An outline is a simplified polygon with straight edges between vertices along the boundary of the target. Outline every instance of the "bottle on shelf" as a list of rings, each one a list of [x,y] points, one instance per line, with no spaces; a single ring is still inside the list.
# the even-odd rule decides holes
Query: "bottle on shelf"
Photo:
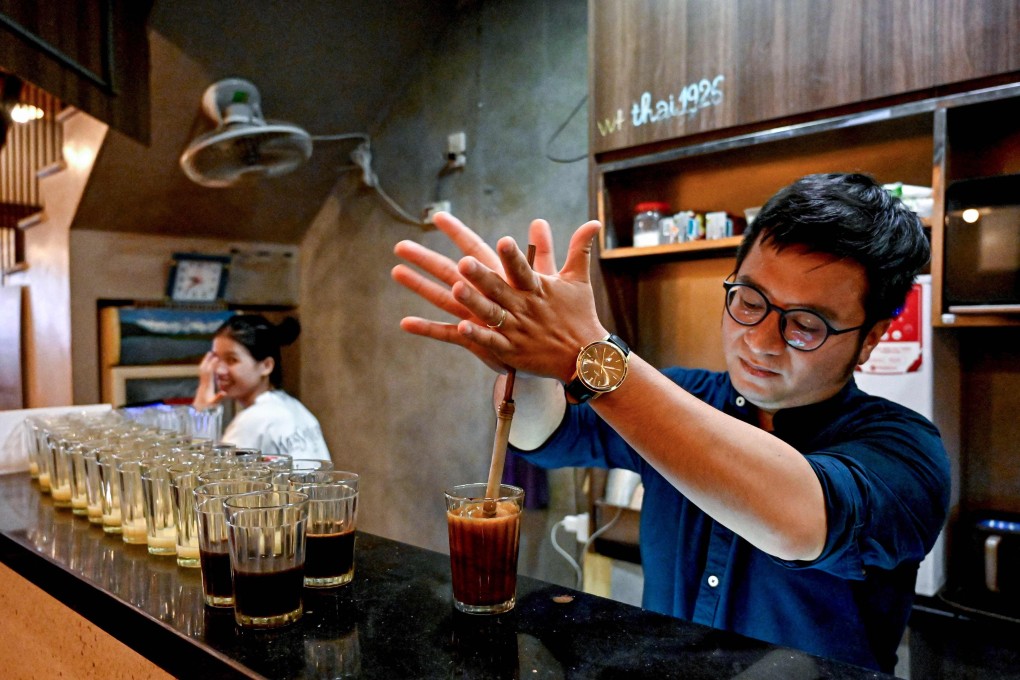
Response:
[[[663,215],[669,213],[670,208],[667,203],[655,201],[649,201],[636,204],[634,209],[633,234],[633,247],[640,247],[656,246],[663,242],[659,222]]]

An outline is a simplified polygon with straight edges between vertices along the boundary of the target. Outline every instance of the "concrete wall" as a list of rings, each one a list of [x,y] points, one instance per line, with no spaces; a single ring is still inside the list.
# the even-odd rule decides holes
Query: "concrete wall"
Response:
[[[73,376],[73,404],[97,403],[100,399],[100,357],[98,315],[98,304],[100,300],[157,301],[164,297],[173,252],[194,252],[226,255],[237,242],[218,239],[110,232],[85,229],[75,229],[70,232],[71,264],[70,270]],[[287,375],[287,362],[285,358],[285,387],[296,394],[297,377]],[[272,244],[244,243],[246,248],[273,248]]]
[[[342,178],[302,243],[302,399],[319,418],[337,465],[363,474],[361,526],[368,531],[440,551],[448,549],[441,492],[450,484],[484,480],[488,467],[495,422],[490,399],[493,375],[467,352],[402,333],[397,326],[402,315],[437,315],[425,304],[390,280],[389,271],[397,261],[391,250],[397,241],[409,238],[456,256],[442,235],[402,223],[352,173]],[[521,0],[477,3],[463,10],[448,32],[438,37],[418,76],[373,138],[375,169],[386,192],[408,211],[417,213],[428,201],[450,199],[454,212],[492,244],[506,233],[525,243],[529,220],[542,216],[552,222],[561,263],[570,233],[587,218],[587,162],[557,163],[547,158],[584,156],[587,149],[586,107],[570,120],[570,115],[587,93],[587,12],[585,0]],[[446,135],[460,131],[467,133],[467,168],[445,177],[437,175],[445,162]],[[569,470],[554,474],[554,504],[573,502]],[[566,126],[548,149],[546,145],[564,122]]]

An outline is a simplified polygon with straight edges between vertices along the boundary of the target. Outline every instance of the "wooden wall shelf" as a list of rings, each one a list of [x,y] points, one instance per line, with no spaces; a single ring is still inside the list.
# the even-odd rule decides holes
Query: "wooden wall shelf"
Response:
[[[715,251],[722,253],[738,248],[742,239],[741,235],[719,239],[705,240],[636,248],[632,247],[620,247],[603,250],[600,254],[601,259],[619,259],[669,255],[681,255],[689,253],[696,253],[700,255],[711,254]]]

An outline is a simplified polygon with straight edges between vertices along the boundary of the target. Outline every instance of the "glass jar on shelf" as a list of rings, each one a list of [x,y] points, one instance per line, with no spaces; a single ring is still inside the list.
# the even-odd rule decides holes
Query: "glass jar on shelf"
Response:
[[[656,201],[647,201],[636,204],[634,209],[633,232],[633,247],[640,247],[656,246],[663,242],[659,222],[663,215],[669,213],[670,209],[668,203]]]

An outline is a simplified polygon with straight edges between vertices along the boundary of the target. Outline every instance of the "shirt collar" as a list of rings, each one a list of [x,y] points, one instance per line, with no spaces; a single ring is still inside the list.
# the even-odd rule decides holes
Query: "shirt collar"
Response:
[[[773,434],[800,450],[799,444],[808,443],[820,432],[837,418],[847,412],[852,393],[857,390],[855,382],[852,378],[837,393],[828,399],[808,405],[783,409],[773,415]],[[758,424],[756,408],[734,388],[730,381],[726,409],[727,413],[746,422]]]

